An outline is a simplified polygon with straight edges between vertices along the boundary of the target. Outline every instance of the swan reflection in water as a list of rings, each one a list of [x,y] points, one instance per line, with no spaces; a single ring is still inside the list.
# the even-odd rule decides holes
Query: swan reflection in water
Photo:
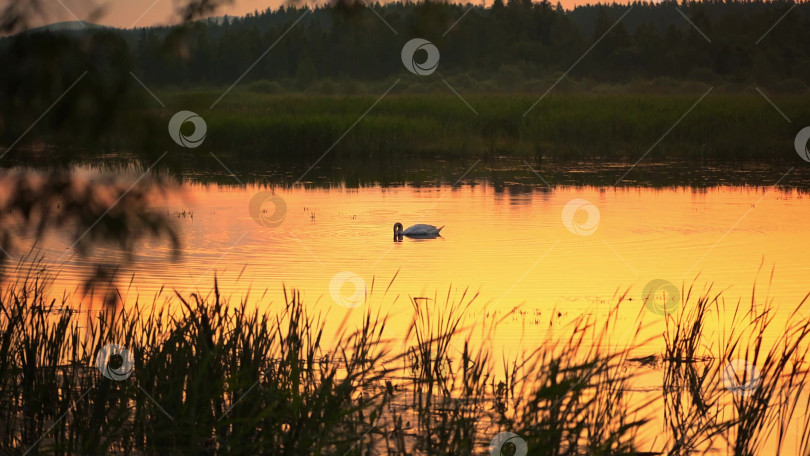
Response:
[[[403,225],[397,221],[393,226],[394,242],[401,242],[404,236],[416,239],[434,239],[441,236],[440,233],[444,226],[438,228],[432,225],[422,224],[417,224],[403,230]]]

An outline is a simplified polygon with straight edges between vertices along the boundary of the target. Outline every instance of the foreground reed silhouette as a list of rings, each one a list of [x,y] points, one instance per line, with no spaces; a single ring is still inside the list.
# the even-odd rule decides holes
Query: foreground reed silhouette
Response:
[[[552,339],[510,361],[494,347],[475,348],[468,339],[473,329],[487,336],[502,320],[470,328],[463,317],[477,296],[427,300],[412,298],[414,314],[404,341],[386,339],[386,317],[367,309],[355,330],[344,320],[335,343],[324,344],[324,316],[311,314],[297,291],[284,292],[284,303],[252,305],[248,293],[236,302],[222,297],[216,280],[209,294],[177,294],[168,305],[138,305],[127,310],[110,308],[93,317],[66,311],[68,297],[58,300],[47,295],[47,276],[32,267],[20,282],[4,284],[0,308],[0,449],[6,454],[358,454],[489,454],[488,444],[499,431],[513,432],[525,441],[530,455],[585,454],[694,454],[719,449],[738,455],[751,455],[784,443],[790,428],[796,432],[794,454],[808,454],[807,357],[810,323],[801,316],[804,301],[790,317],[788,329],[774,328],[775,305],[768,299],[724,310],[721,295],[708,289],[695,299],[691,288],[683,294],[682,311],[667,316],[664,353],[635,357],[648,341],[639,341],[640,322],[623,341],[616,341],[618,306],[631,304],[621,294],[606,318],[580,317],[567,326],[567,335]],[[730,393],[721,380],[727,360],[746,359],[759,366],[761,383],[747,396]],[[100,349],[112,342],[131,352],[134,368],[119,381],[105,377],[96,367]],[[640,360],[662,367],[662,387],[646,394],[635,390]],[[732,314],[727,332],[706,333],[707,319]],[[378,298],[372,284],[366,304],[386,301],[389,286]],[[651,425],[663,437],[653,441],[640,435]],[[765,334],[776,329],[781,337],[769,347]],[[511,442],[500,449],[501,454],[514,454]],[[115,370],[125,358],[109,362]]]

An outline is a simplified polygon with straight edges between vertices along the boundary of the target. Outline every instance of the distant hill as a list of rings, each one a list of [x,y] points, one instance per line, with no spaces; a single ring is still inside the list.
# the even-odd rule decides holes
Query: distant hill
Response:
[[[122,32],[126,32],[130,29],[125,29],[97,24],[85,21],[63,21],[32,28],[21,33],[33,33],[46,31],[53,32],[68,32],[107,29],[105,30],[117,30]],[[221,25],[228,20],[232,20],[239,19],[232,16],[214,16],[198,20],[195,22],[204,23],[210,25]],[[158,25],[158,28],[163,27]]]
[[[50,31],[52,32],[69,31],[79,31],[105,29],[111,29],[111,27],[104,26],[84,21],[63,21],[42,26],[30,29],[28,32]]]

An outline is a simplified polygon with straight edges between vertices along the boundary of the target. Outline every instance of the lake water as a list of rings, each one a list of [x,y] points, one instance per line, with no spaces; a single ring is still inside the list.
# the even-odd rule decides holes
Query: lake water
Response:
[[[738,186],[701,189],[688,188],[536,187],[519,191],[499,190],[486,182],[472,181],[460,185],[295,189],[187,184],[158,206],[177,222],[182,241],[182,258],[171,264],[168,245],[157,242],[139,247],[136,262],[120,274],[125,301],[151,302],[160,288],[209,293],[216,275],[224,295],[239,298],[250,288],[252,298],[282,302],[282,286],[297,289],[313,311],[328,314],[328,327],[369,310],[392,315],[391,336],[405,332],[413,312],[412,299],[420,305],[458,301],[464,291],[476,297],[465,317],[470,327],[484,325],[516,308],[518,312],[508,317],[493,337],[507,350],[546,339],[565,323],[583,314],[598,315],[614,307],[620,294],[629,293],[619,310],[629,329],[640,317],[650,325],[651,335],[664,329],[662,316],[644,306],[644,289],[651,281],[670,282],[679,290],[694,283],[698,295],[708,287],[723,292],[729,307],[739,300],[749,301],[756,281],[759,297],[772,297],[782,317],[792,311],[809,290],[810,257],[807,253],[809,198],[797,190]],[[87,263],[116,253],[98,250],[95,258],[81,259],[65,254],[55,288],[71,292],[87,270]],[[445,226],[437,239],[393,239],[393,223]],[[45,242],[49,260],[65,253],[66,240]],[[666,287],[658,287],[658,308],[664,302]]]

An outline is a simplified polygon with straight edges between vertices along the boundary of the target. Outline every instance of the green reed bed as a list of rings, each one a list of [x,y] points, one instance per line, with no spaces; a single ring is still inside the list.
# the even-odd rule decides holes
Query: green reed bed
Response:
[[[599,161],[635,162],[654,145],[644,162],[680,160],[719,162],[795,162],[798,158],[792,143],[799,129],[810,124],[810,94],[768,93],[770,99],[792,122],[788,122],[754,88],[730,93],[716,87],[697,103],[711,86],[700,87],[677,93],[553,91],[530,110],[547,86],[535,92],[461,92],[464,102],[441,83],[428,92],[408,90],[409,81],[403,81],[375,103],[394,81],[362,94],[295,92],[266,93],[250,90],[251,85],[238,86],[211,108],[226,88],[182,88],[157,90],[167,108],[154,107],[153,99],[133,95],[99,135],[87,139],[70,131],[49,130],[44,125],[35,132],[38,143],[53,145],[48,157],[74,156],[83,149],[89,154],[135,152],[154,160],[164,151],[171,151],[164,160],[179,167],[190,160],[204,163],[212,151],[233,166],[261,159],[267,163],[304,162],[311,163],[329,149],[324,164],[355,159],[397,159],[405,157],[484,158],[505,156],[529,159],[534,162]],[[190,110],[202,116],[208,125],[205,141],[191,155],[178,158],[183,149],[172,141],[166,130],[169,119],[179,110]],[[23,160],[30,154],[23,143],[10,158]],[[4,140],[8,144],[16,138],[9,129]],[[192,133],[191,123],[182,128]]]
[[[371,286],[366,307],[341,323],[335,337],[323,335],[327,315],[313,314],[295,291],[285,292],[283,302],[266,302],[265,296],[232,298],[221,296],[216,283],[208,293],[177,294],[163,306],[141,304],[127,310],[109,308],[95,315],[60,311],[70,300],[50,298],[44,274],[32,268],[22,282],[4,284],[0,309],[0,451],[10,454],[412,454],[445,455],[489,454],[488,444],[500,431],[517,434],[531,455],[584,454],[637,454],[649,450],[671,454],[695,454],[719,448],[740,455],[756,454],[775,439],[781,444],[790,428],[805,436],[808,429],[805,361],[810,323],[797,311],[775,345],[766,343],[765,332],[774,330],[773,302],[753,300],[749,310],[740,304],[727,332],[708,332],[706,322],[726,311],[719,296],[708,290],[697,298],[686,292],[680,312],[669,316],[660,361],[663,372],[662,389],[648,393],[633,391],[640,371],[631,357],[655,341],[638,341],[642,325],[620,323],[618,307],[631,303],[620,295],[608,316],[584,316],[567,325],[565,334],[509,360],[497,348],[470,342],[475,332],[487,339],[501,322],[473,326],[464,317],[477,296],[411,298],[414,310],[404,340],[391,340],[387,328],[391,321],[375,310],[393,298]],[[761,382],[745,397],[723,388],[723,366],[736,357],[753,361],[761,370]],[[130,374],[118,380],[107,378],[96,366],[100,349],[111,342],[127,348],[135,361]],[[652,443],[640,435],[663,414],[667,437]],[[124,370],[126,359],[112,356],[109,367]],[[502,447],[502,455],[520,448],[512,440]],[[807,451],[807,441],[796,437],[800,450]]]
[[[634,162],[673,126],[707,90],[707,85],[703,90],[681,94],[617,93],[552,93],[523,116],[542,93],[464,93],[463,98],[476,110],[477,114],[447,89],[430,93],[408,93],[395,88],[374,107],[330,153],[330,160],[340,158],[427,155],[486,157],[506,155],[543,160],[601,160]],[[261,157],[278,160],[295,156],[320,156],[376,101],[385,88],[376,93],[363,95],[269,94],[240,89],[230,92],[213,110],[207,108],[221,93],[216,90],[160,93],[169,105],[201,113],[209,125],[205,147],[235,157]],[[793,141],[798,129],[789,123],[752,88],[750,93],[722,93],[719,89],[709,93],[647,157],[651,160],[726,160],[794,161]],[[807,95],[772,95],[772,99],[796,126],[810,124]]]

